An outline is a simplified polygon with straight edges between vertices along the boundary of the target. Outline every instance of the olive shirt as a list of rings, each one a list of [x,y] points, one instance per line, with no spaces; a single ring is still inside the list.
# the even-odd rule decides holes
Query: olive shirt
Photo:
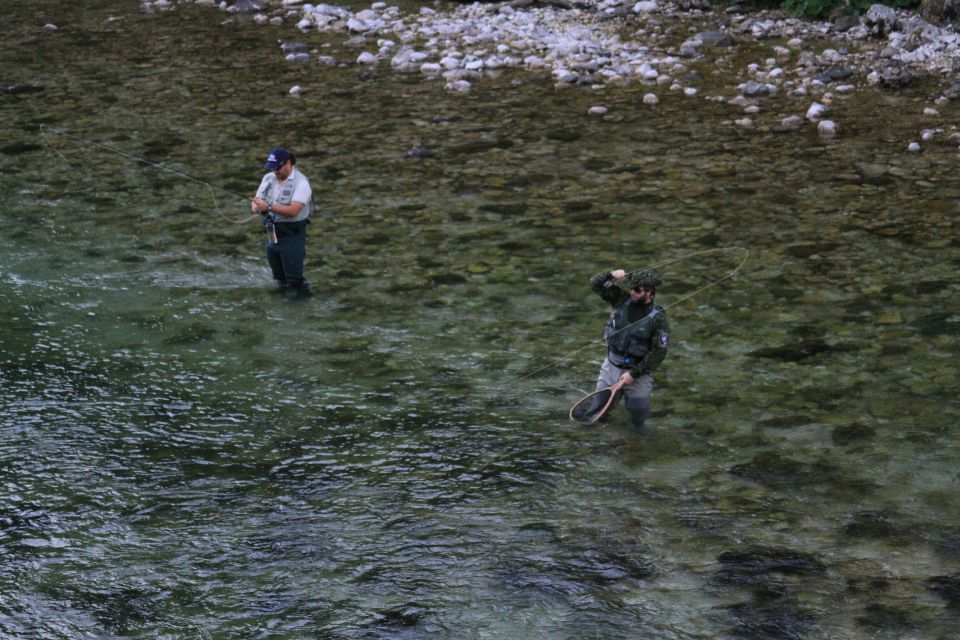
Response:
[[[645,374],[652,374],[660,365],[667,355],[669,328],[666,315],[661,309],[653,319],[650,348],[643,358],[629,369],[631,376],[636,379]],[[612,283],[613,277],[610,272],[602,272],[592,277],[590,282],[592,290],[612,306],[615,310],[630,299],[630,293]],[[628,322],[632,324],[641,320],[651,313],[654,307],[653,303],[644,305],[632,305],[629,311]]]

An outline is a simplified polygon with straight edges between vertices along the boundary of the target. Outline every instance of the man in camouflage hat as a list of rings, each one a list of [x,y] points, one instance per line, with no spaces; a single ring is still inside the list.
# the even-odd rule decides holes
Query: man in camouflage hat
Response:
[[[651,271],[637,271],[629,274],[620,268],[610,272],[599,273],[591,278],[591,288],[614,308],[603,334],[609,350],[598,375],[596,390],[606,389],[623,379],[624,386],[620,389],[625,398],[625,405],[635,429],[642,430],[650,411],[653,382],[652,374],[663,361],[667,353],[669,341],[668,322],[663,308],[653,303],[657,287],[663,282]],[[627,287],[614,286],[621,280]]]

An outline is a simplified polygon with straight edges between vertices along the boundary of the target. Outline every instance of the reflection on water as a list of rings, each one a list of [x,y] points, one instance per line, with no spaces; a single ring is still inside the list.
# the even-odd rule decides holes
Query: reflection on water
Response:
[[[665,96],[656,111],[640,105],[643,88],[554,91],[546,79],[517,74],[484,81],[470,96],[450,96],[436,83],[376,70],[285,65],[275,43],[294,34],[244,23],[221,25],[222,13],[197,9],[143,17],[126,2],[102,0],[82,8],[42,2],[3,18],[17,36],[1,43],[11,82],[37,82],[43,91],[3,94],[2,205],[7,249],[0,260],[2,419],[0,441],[0,638],[257,637],[857,638],[946,637],[956,625],[960,567],[956,422],[958,306],[955,149],[942,145],[908,157],[890,132],[922,127],[880,94],[836,105],[844,135],[826,145],[807,132],[734,131],[728,106]],[[565,413],[596,375],[604,308],[587,289],[588,276],[604,268],[636,268],[705,249],[746,246],[752,257],[738,276],[670,309],[675,345],[658,380],[651,434],[638,438],[621,415],[598,429],[571,425]],[[302,305],[272,294],[258,228],[224,220],[205,186],[65,138],[52,151],[39,136],[40,124],[62,128],[237,192],[255,188],[264,149],[282,142],[296,150],[317,191],[321,214],[311,227],[307,270],[319,294]],[[664,266],[661,302],[668,304],[730,272],[738,254],[719,252]],[[244,202],[217,195],[226,217],[246,218]],[[600,101],[618,117],[604,121],[585,114]],[[292,83],[309,89],[298,100],[285,96]],[[782,99],[763,113],[797,108]]]

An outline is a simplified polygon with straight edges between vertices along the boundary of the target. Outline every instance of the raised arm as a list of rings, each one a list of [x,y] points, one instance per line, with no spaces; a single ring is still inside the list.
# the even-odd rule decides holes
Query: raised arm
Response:
[[[591,289],[612,306],[616,306],[623,302],[629,295],[626,291],[615,285],[616,280],[622,279],[626,275],[623,270],[619,269],[611,272],[602,272],[593,276],[590,281]]]

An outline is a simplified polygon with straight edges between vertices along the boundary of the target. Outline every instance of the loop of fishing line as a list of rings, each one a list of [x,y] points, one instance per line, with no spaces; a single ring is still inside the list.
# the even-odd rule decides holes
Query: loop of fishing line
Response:
[[[233,218],[223,213],[216,197],[216,190],[249,201],[248,197],[177,170],[139,156],[70,133],[40,124],[40,136],[51,150],[66,163],[71,164],[50,141],[44,132],[48,131],[121,156],[174,174],[206,187],[210,192],[216,212],[227,221],[233,224],[244,224],[258,217],[257,213],[241,220]]]
[[[679,257],[658,262],[629,272],[622,280],[631,274],[646,270],[651,270],[700,256],[716,253],[735,251],[744,252],[744,258],[735,268],[724,276],[678,299],[663,307],[665,311],[735,276],[743,267],[749,258],[750,252],[744,247],[735,246],[722,248],[709,249],[696,252]],[[591,341],[591,343],[554,359],[547,364],[519,378],[523,380],[570,358],[595,345],[595,341]],[[608,338],[621,332],[644,320],[642,319],[627,325],[605,337],[602,341],[605,345]]]

